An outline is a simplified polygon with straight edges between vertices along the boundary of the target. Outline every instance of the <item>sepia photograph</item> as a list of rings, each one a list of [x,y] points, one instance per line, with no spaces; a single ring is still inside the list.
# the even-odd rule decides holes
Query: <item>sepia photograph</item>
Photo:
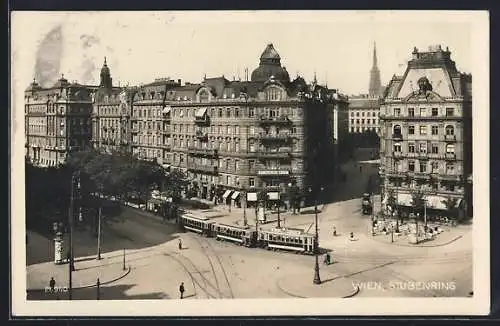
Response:
[[[489,307],[489,22],[488,12],[376,11],[44,12],[11,12],[11,212],[12,312],[21,316],[103,316],[344,315],[488,314]]]

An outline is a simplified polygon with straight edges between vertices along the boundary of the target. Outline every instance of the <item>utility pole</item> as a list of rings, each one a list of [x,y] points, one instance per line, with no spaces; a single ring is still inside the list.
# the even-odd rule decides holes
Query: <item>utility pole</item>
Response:
[[[281,227],[280,212],[281,200],[280,192],[278,192],[278,213],[277,217],[278,217],[277,226],[278,228],[282,228]]]
[[[315,241],[314,245],[315,263],[315,272],[313,282],[315,284],[321,284],[321,281],[319,271],[319,260],[318,262],[319,256],[318,258],[319,250],[318,250],[319,244],[318,223],[317,202],[317,200],[315,197],[315,237],[314,241]]]
[[[100,260],[101,258],[101,208],[99,205],[98,214],[98,230],[97,247],[97,260]]]

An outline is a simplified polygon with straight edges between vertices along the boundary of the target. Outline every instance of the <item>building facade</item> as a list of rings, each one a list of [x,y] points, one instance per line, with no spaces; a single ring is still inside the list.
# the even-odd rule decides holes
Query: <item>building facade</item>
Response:
[[[131,151],[141,159],[156,161],[160,165],[168,164],[167,156],[170,150],[170,139],[169,113],[166,109],[166,97],[169,89],[180,86],[180,81],[174,81],[167,78],[158,79],[149,84],[139,87],[130,94],[132,99],[131,116]]]
[[[384,101],[381,108],[381,174],[383,181],[383,193],[387,194],[388,190],[393,191],[399,204],[410,210],[412,205],[411,194],[417,190],[424,191],[428,213],[442,214],[447,208],[444,202],[448,198],[455,199],[460,212],[472,214],[472,76],[458,71],[448,49],[444,50],[438,45],[426,51],[414,50],[403,77],[394,76],[391,81],[384,95]]]
[[[26,158],[35,165],[44,166],[57,166],[64,163],[69,152],[90,147],[92,134],[90,115],[92,110],[91,87],[69,82],[62,76],[52,87],[43,88],[35,81],[25,90],[25,136]]]
[[[91,117],[92,121],[92,144],[94,148],[98,148],[107,151],[111,151],[120,149],[129,150],[130,136],[130,100],[126,89],[118,87],[113,87],[111,74],[105,57],[103,66],[100,73],[100,84],[92,94],[93,108]]]
[[[171,151],[167,155],[167,160],[173,167],[185,170],[191,179],[198,197],[213,200],[217,193],[223,192],[222,200],[227,204],[256,201],[257,190],[267,190],[271,200],[276,199],[291,183],[303,188],[330,181],[333,168],[332,131],[333,94],[314,82],[309,85],[300,76],[291,81],[287,71],[280,63],[280,57],[272,44],[268,44],[261,56],[259,66],[252,72],[250,81],[229,81],[224,77],[206,78],[199,84],[190,84],[174,88],[167,93],[167,106],[165,111],[169,114],[171,135],[170,142]]]

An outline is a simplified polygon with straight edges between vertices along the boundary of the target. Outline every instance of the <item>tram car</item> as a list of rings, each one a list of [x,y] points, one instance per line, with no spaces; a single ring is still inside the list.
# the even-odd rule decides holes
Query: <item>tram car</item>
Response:
[[[221,223],[215,223],[213,226],[213,234],[217,240],[222,241],[228,241],[240,244],[240,245],[248,247],[255,247],[257,238],[257,232],[249,227],[242,227],[233,225],[229,225]]]
[[[190,231],[195,232],[208,237],[212,236],[213,225],[215,222],[206,217],[196,216],[190,213],[186,213],[181,216],[180,222],[181,228]]]
[[[276,229],[264,230],[260,230],[258,236],[258,243],[260,247],[270,250],[281,250],[304,254],[313,254],[317,251],[317,247],[314,234],[306,233],[303,229],[289,228],[274,228]]]

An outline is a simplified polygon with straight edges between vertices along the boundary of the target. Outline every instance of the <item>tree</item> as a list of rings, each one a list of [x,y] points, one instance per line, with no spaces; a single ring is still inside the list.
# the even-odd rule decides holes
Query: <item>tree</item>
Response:
[[[393,212],[397,211],[396,220],[396,233],[400,232],[399,231],[399,227],[400,211],[397,199],[394,193],[393,189],[388,189],[387,192],[387,196],[386,205],[390,207],[392,211]]]
[[[416,214],[423,215],[425,206],[425,201],[424,194],[422,191],[418,190],[413,190],[411,193],[413,210],[414,214]]]
[[[293,214],[295,214],[296,210],[299,205],[300,201],[300,191],[298,187],[294,182],[288,189],[288,197],[290,202],[290,206],[293,211]]]
[[[457,219],[458,215],[458,211],[457,206],[458,199],[450,196],[443,200],[442,199],[442,203],[445,205],[450,218],[453,219]]]
[[[189,181],[185,173],[178,169],[175,169],[169,173],[164,177],[163,182],[163,188],[162,190],[166,193],[168,197],[171,197],[174,203],[179,203],[182,196],[182,192],[186,190],[189,183]]]

